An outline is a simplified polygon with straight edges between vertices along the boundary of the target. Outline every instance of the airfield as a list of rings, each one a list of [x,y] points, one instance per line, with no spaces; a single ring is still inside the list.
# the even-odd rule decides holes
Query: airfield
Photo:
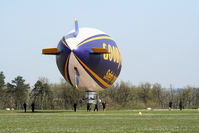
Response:
[[[21,110],[16,111],[0,111],[0,133],[11,132],[13,133],[18,132],[22,133],[33,132],[56,132],[62,133],[71,132],[69,133],[77,132],[82,132],[80,133],[93,132],[97,133],[110,132],[124,132],[122,133],[129,132],[190,132],[199,132],[199,110],[182,110],[184,111],[176,110],[169,111],[167,110],[154,110],[150,111],[144,110],[109,110],[105,112],[101,111],[97,112],[87,112],[84,110],[78,110],[76,113],[71,110],[49,110],[37,111],[33,114],[29,109],[27,113],[25,113]],[[138,113],[141,112],[141,114]]]

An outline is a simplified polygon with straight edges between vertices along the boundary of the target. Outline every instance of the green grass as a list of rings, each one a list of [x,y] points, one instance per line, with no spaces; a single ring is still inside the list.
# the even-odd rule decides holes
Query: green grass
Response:
[[[199,110],[185,110],[181,111],[175,110],[172,111],[164,110],[146,111],[142,110],[118,110],[102,112],[103,111],[95,112],[90,112],[82,111],[78,110],[78,112],[66,111],[37,111],[34,113],[23,113],[23,111],[0,111],[0,133],[8,132],[12,133],[17,132],[23,133],[30,132],[57,132],[61,133],[72,132],[90,132],[101,133],[105,132],[109,133],[111,132],[115,133],[124,132],[152,132],[150,133],[159,132],[199,132]],[[137,115],[141,111],[143,115]]]

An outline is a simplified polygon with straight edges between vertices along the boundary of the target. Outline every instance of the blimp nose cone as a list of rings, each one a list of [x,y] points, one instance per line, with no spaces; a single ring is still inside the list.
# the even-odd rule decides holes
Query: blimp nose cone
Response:
[[[84,45],[85,46],[80,46],[73,50],[73,52],[78,61],[81,62],[86,65],[86,67],[90,68],[92,70],[98,65],[100,66],[102,62],[99,61],[101,60],[100,57],[104,55],[96,54],[92,54],[91,52],[92,46]]]

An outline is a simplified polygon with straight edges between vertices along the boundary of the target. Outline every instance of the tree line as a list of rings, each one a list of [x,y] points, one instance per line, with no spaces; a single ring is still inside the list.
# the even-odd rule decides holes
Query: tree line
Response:
[[[74,103],[78,103],[78,109],[86,109],[86,103],[82,101],[85,95],[84,91],[78,90],[68,84],[63,80],[58,84],[50,84],[47,78],[41,78],[35,83],[33,87],[26,83],[22,76],[18,76],[9,83],[5,83],[5,75],[0,71],[0,109],[10,108],[19,109],[23,109],[23,104],[25,103],[30,106],[34,102],[37,109],[72,109]],[[199,108],[199,88],[195,88],[190,86],[180,89],[171,89],[164,88],[158,83],[153,84],[149,83],[142,83],[136,86],[131,84],[127,82],[123,82],[117,83],[106,89],[96,93],[102,101],[106,101],[108,109],[143,109],[148,107],[155,108],[167,108],[170,101],[173,103],[173,108],[179,108],[179,102],[182,101],[184,108],[190,109]]]

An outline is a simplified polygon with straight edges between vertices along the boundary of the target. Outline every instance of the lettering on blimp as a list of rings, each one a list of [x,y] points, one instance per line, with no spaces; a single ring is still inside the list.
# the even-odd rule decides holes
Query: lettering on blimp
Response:
[[[109,54],[104,54],[103,56],[104,60],[111,61],[109,62],[113,61],[113,62],[118,64],[118,70],[120,65],[121,60],[119,51],[117,47],[113,46],[112,47],[109,43],[108,45],[104,43],[103,44],[103,48],[107,48],[105,49],[109,48],[108,49]]]
[[[105,74],[103,78],[108,81],[109,84],[113,84],[114,82],[117,78],[118,77],[114,76],[113,71],[112,72],[109,68],[106,74],[106,76]]]

